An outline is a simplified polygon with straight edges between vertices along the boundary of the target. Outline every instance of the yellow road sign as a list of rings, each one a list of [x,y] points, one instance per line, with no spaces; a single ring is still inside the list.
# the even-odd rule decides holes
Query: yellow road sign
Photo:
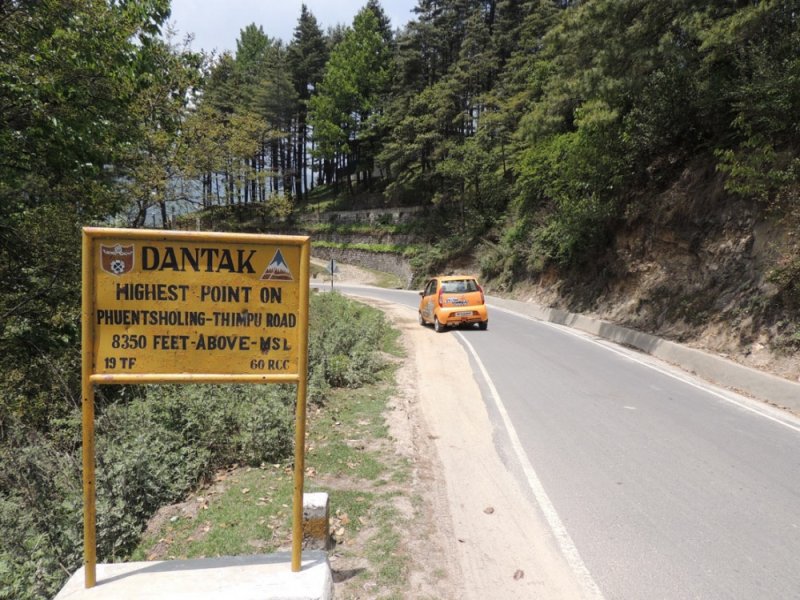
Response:
[[[289,382],[297,384],[293,518],[292,571],[301,570],[302,508],[307,380],[308,309],[310,241],[308,237],[96,228],[83,228],[82,329],[82,390],[85,582],[87,589],[96,584],[96,528],[94,417],[94,384],[176,382]]]
[[[142,230],[86,229],[90,244],[91,274],[92,382],[202,380],[275,380],[294,380],[298,374],[298,352],[307,312],[299,300],[304,283],[301,278],[301,251],[308,238],[296,236],[269,236],[225,234],[169,233]]]

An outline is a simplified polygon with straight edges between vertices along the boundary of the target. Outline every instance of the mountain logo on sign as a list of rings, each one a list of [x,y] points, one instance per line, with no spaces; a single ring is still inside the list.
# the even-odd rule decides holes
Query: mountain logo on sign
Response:
[[[285,281],[293,281],[293,276],[284,258],[280,249],[278,249],[262,275],[260,279],[262,280]]]

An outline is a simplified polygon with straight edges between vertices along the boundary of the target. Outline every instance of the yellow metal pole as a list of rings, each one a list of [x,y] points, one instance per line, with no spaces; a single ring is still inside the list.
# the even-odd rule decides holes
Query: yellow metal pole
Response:
[[[85,588],[95,587],[96,579],[96,526],[94,445],[94,393],[93,384],[84,384],[83,395],[83,483],[84,505],[84,544]]]
[[[307,240],[301,247],[300,267],[299,310],[300,321],[303,325],[299,337],[298,360],[298,371],[299,379],[297,387],[294,484],[292,536],[292,557],[291,568],[293,572],[301,571],[302,553],[303,523],[303,503],[305,447],[307,379],[307,366],[309,283],[310,241]]]
[[[95,482],[95,443],[94,420],[94,387],[91,380],[93,357],[93,324],[92,313],[94,292],[93,287],[93,242],[84,230],[82,245],[82,414],[82,453],[83,475],[84,525],[84,550],[85,588],[92,588],[96,582],[96,505]]]

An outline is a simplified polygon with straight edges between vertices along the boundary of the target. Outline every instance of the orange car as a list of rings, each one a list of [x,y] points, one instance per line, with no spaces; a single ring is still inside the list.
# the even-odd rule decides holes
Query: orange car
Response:
[[[488,326],[488,315],[483,290],[474,277],[461,275],[437,277],[429,280],[420,294],[421,298],[419,306],[419,322],[422,326],[432,323],[436,332],[442,332],[446,327],[477,323],[480,329],[486,330]]]

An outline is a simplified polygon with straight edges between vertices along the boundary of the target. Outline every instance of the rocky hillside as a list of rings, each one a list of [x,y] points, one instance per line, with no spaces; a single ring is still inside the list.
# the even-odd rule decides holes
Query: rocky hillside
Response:
[[[800,219],[777,215],[755,202],[733,198],[724,191],[722,175],[698,165],[686,169],[665,192],[637,204],[637,211],[627,214],[608,249],[580,270],[565,272],[552,266],[532,279],[502,284],[506,291],[516,297],[577,312],[587,312],[616,323],[720,354],[756,368],[768,370],[796,381],[800,376],[800,324],[796,318],[800,307],[800,284],[797,279],[800,250]]]

